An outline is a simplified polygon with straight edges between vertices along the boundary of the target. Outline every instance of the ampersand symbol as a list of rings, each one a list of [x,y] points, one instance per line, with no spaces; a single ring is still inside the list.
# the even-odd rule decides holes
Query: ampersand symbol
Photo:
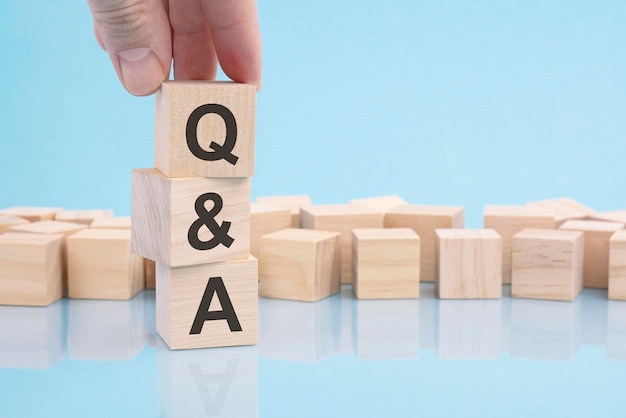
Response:
[[[212,249],[221,244],[229,248],[235,240],[227,234],[232,222],[223,221],[220,226],[215,220],[215,216],[223,209],[223,200],[219,194],[210,192],[203,194],[196,199],[195,204],[195,211],[199,218],[193,222],[188,231],[188,240],[190,245],[197,250],[207,250]],[[201,241],[198,236],[201,226],[206,226],[214,236],[208,241]],[[208,200],[213,201],[214,205],[210,211],[206,211],[205,204]]]
[[[236,143],[237,137],[237,125],[236,120],[232,112],[224,106],[217,104],[205,104],[196,108],[191,114],[188,119],[186,127],[186,138],[188,147],[194,156],[206,161],[216,161],[224,159],[233,165],[237,163],[239,157],[234,155],[232,152]],[[208,151],[202,148],[199,144],[197,134],[197,130],[200,119],[204,116],[213,113],[219,115],[224,121],[226,128],[226,134],[223,146],[213,141],[212,141],[208,147],[214,151]]]

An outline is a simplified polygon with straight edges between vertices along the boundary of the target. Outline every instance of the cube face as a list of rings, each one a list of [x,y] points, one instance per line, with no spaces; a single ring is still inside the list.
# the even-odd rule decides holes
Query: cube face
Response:
[[[95,219],[110,218],[113,216],[113,211],[109,209],[97,209],[95,210],[64,210],[58,211],[55,215],[55,220],[60,221],[76,223],[90,225]]]
[[[436,229],[437,242],[436,267],[437,267],[435,285],[438,296],[443,299],[499,299],[502,293],[501,270],[501,261],[502,241],[500,237],[495,231],[487,229],[480,230],[462,229]]]
[[[384,213],[398,206],[405,205],[408,203],[400,197],[396,195],[390,195],[388,196],[383,196],[350,200],[350,204],[354,204],[361,205],[377,210]]]
[[[291,228],[300,228],[300,211],[301,207],[312,205],[309,195],[293,195],[291,196],[279,196],[257,197],[257,203],[264,205],[270,205],[276,207],[285,208],[291,210],[292,219]]]
[[[166,177],[252,177],[254,169],[255,107],[256,87],[251,85],[229,82],[199,81],[165,81],[156,96],[155,129],[155,165]]]
[[[576,220],[583,219],[594,216],[596,211],[568,197],[564,197],[560,198],[550,199],[545,200],[529,202],[525,205],[531,208],[550,211],[554,215],[557,226],[568,220]]]
[[[156,263],[157,287],[157,331],[171,349],[205,348],[256,344],[258,339],[258,262],[253,256],[247,259],[191,266],[171,267]]]
[[[581,293],[583,285],[583,264],[584,238],[582,232],[554,230],[540,230],[526,229],[517,234],[513,239],[512,260],[512,285],[511,289],[513,297],[568,301],[572,301]]]
[[[250,178],[217,179],[203,178],[168,179],[155,169],[134,169],[133,173],[132,186],[133,190],[132,205],[132,251],[143,257],[174,267],[245,258],[249,255],[250,233]]]
[[[258,258],[260,254],[260,240],[262,236],[285,229],[291,228],[292,222],[292,215],[290,210],[285,208],[281,208],[255,203],[251,203],[250,233],[250,252],[254,257]]]
[[[15,216],[5,215],[0,215],[0,234],[8,231],[11,227],[19,225],[27,224],[29,223],[26,219]]]
[[[14,207],[0,210],[0,216],[14,216],[23,218],[30,222],[34,222],[44,220],[54,220],[55,216],[57,212],[62,210],[61,208],[41,207],[23,207]]]
[[[419,297],[420,281],[420,239],[412,229],[354,229],[353,234],[353,290],[358,299],[390,299],[413,298]]]
[[[131,217],[109,217],[107,218],[98,218],[93,220],[90,225],[90,228],[103,229],[131,229]]]
[[[618,300],[626,300],[626,230],[622,230],[613,234],[610,240],[609,272],[608,295],[609,299]]]

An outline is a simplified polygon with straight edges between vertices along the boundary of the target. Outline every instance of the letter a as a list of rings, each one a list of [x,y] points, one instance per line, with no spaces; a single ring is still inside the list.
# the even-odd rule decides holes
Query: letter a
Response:
[[[223,282],[222,277],[217,277],[211,277],[208,282],[190,331],[190,335],[201,333],[205,322],[211,320],[226,320],[229,326],[231,332],[243,331],[233,307],[229,296]],[[214,294],[216,294],[220,302],[222,309],[221,311],[208,311]]]

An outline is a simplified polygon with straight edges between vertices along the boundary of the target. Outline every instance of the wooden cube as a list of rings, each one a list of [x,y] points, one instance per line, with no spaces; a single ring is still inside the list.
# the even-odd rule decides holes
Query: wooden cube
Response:
[[[512,242],[513,236],[522,230],[527,228],[548,229],[554,229],[556,226],[554,215],[549,211],[522,206],[503,206],[487,205],[484,209],[484,227],[488,229],[494,229],[502,238],[503,249],[502,258],[502,277],[503,284],[511,284],[511,270]]]
[[[525,203],[527,206],[536,209],[546,210],[551,212],[554,215],[557,226],[568,220],[585,219],[595,215],[595,210],[586,206],[579,202],[567,197],[560,198],[550,199]]]
[[[615,211],[597,212],[589,217],[589,219],[594,220],[614,222],[625,223],[626,225],[626,210],[613,210]]]
[[[171,349],[180,349],[218,347],[256,344],[258,339],[258,262],[252,255],[248,259],[180,267],[171,267],[156,263],[156,290],[157,328],[158,333]]]
[[[256,203],[251,203],[250,234],[250,252],[254,257],[258,258],[260,254],[260,240],[262,236],[267,234],[285,229],[291,228],[292,222],[292,217],[290,209],[276,207],[268,205]]]
[[[358,299],[391,299],[414,298],[419,297],[420,285],[420,240],[416,233],[410,228],[392,228],[388,229],[354,229],[353,234],[353,291]]]
[[[494,230],[486,229],[437,229],[436,276],[435,285],[438,296],[442,299],[501,299],[502,287],[502,239]]]
[[[62,210],[57,212],[55,216],[55,220],[60,221],[76,223],[90,225],[95,219],[110,218],[113,216],[113,211],[109,209],[97,209],[95,210]]]
[[[155,165],[166,177],[252,177],[254,170],[255,107],[256,86],[231,82],[211,81],[165,81],[155,96]]]
[[[153,260],[145,259],[144,257],[144,280],[146,289],[156,289],[156,264]]]
[[[57,234],[29,234],[8,232],[0,236],[0,304],[9,305],[46,306],[58,300],[63,296],[62,276],[62,255],[63,235]]]
[[[350,200],[349,204],[354,204],[363,205],[368,207],[379,211],[384,213],[398,206],[405,205],[408,203],[402,198],[396,195],[390,195],[386,196],[356,199]]]
[[[135,169],[132,173],[132,251],[143,257],[170,266],[180,266],[247,258],[249,254],[250,236],[250,178],[167,178],[155,169]]]
[[[294,195],[292,196],[280,196],[258,197],[256,201],[257,203],[270,205],[275,207],[286,208],[291,211],[292,219],[291,228],[300,228],[300,211],[301,207],[310,205],[311,203],[310,197],[306,195]]]
[[[314,205],[306,206],[301,209],[300,219],[302,228],[337,232],[341,233],[340,237],[341,277],[341,283],[352,283],[352,233],[353,229],[364,228],[382,228],[384,215],[379,211],[358,205],[344,204],[346,205]]]
[[[115,299],[126,300],[131,298],[144,288],[143,260],[138,256],[130,252],[130,231],[119,229],[85,229],[67,238],[69,292],[69,297],[74,298],[99,299]]]
[[[608,295],[609,299],[618,300],[626,300],[626,230],[619,230],[611,236],[609,244],[609,268],[608,291]]]
[[[30,223],[26,219],[14,216],[4,215],[0,215],[0,234],[6,232],[11,227],[16,225],[20,225]]]
[[[583,267],[584,287],[608,289],[609,253],[609,241],[613,233],[624,228],[624,223],[585,220],[574,220],[567,221],[560,226],[560,229],[567,230],[582,231],[584,234],[584,256]]]
[[[340,233],[316,230],[285,229],[280,231],[261,237],[259,265],[260,295],[266,297],[306,301],[316,301],[336,293],[340,291]]]
[[[0,210],[0,215],[9,216],[15,216],[23,218],[30,222],[34,222],[44,220],[54,220],[55,216],[58,211],[62,210],[61,208],[39,207],[23,207],[14,207],[6,209]]]
[[[569,301],[573,300],[581,293],[583,286],[583,257],[585,244],[583,233],[578,231],[533,229],[525,229],[514,236],[512,244],[512,297]]]
[[[109,217],[105,218],[97,218],[92,221],[89,228],[96,229],[131,229],[131,217]]]
[[[420,279],[424,282],[433,282],[435,278],[435,248],[436,244],[435,229],[440,228],[463,228],[464,224],[464,211],[463,207],[445,206],[409,205],[404,205],[393,208],[385,214],[384,225],[385,228],[411,228],[417,233],[420,238]]]

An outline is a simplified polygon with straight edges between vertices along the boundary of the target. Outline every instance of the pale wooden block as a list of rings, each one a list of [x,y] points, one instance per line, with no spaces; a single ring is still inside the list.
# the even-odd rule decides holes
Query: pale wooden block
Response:
[[[63,235],[57,234],[16,233],[8,232],[0,236],[0,304],[7,305],[46,306],[58,300],[63,296],[62,274],[62,255]]]
[[[93,220],[90,225],[90,228],[95,229],[131,229],[131,217],[110,217],[106,218],[98,218]]]
[[[502,280],[503,284],[511,284],[511,276],[512,241],[515,234],[526,228],[549,229],[554,229],[556,226],[554,215],[549,211],[521,206],[506,206],[488,205],[484,207],[484,227],[488,229],[494,229],[502,238]]]
[[[581,293],[583,286],[583,264],[585,241],[583,233],[578,231],[537,229],[525,229],[514,236],[512,246],[512,284],[511,289],[512,297],[569,301],[573,300]]]
[[[302,207],[300,215],[301,228],[338,232],[340,235],[341,279],[341,283],[352,283],[352,230],[360,228],[383,228],[383,222],[384,214],[376,210],[366,207],[358,205],[344,204],[346,205],[311,205]]]
[[[385,214],[384,225],[385,228],[411,228],[417,233],[420,238],[420,279],[424,282],[433,282],[435,278],[435,252],[436,242],[435,229],[440,228],[463,228],[464,224],[464,211],[463,207],[447,206],[407,205],[403,205],[390,210]]]
[[[609,242],[609,267],[608,290],[608,298],[614,300],[626,300],[626,230],[619,230],[612,235]]]
[[[111,218],[113,215],[113,211],[109,209],[90,209],[88,210],[62,210],[57,212],[55,216],[55,220],[60,221],[84,224],[89,226],[94,220],[104,218]]]
[[[602,221],[617,222],[626,224],[626,210],[613,210],[615,211],[597,212],[588,218],[590,219]]]
[[[250,236],[250,178],[168,178],[155,169],[134,169],[132,175],[132,251],[143,257],[172,267],[247,258],[249,254]],[[206,225],[212,226],[215,222],[228,237],[232,238],[232,242],[227,242],[220,234],[216,237]],[[197,239],[203,243],[215,243],[216,247],[205,249],[198,249],[192,245],[190,238]],[[216,212],[215,201],[222,202],[221,210],[215,216],[209,213]],[[206,211],[201,218],[196,211],[196,203]],[[205,198],[209,193],[214,200]]]
[[[262,236],[285,229],[291,228],[292,222],[291,210],[252,202],[250,209],[250,252],[254,257],[259,258],[260,254],[260,240]]]
[[[368,207],[379,211],[384,213],[398,206],[405,205],[408,203],[399,196],[395,195],[389,195],[387,196],[383,196],[367,198],[355,199],[349,201],[350,204],[354,204],[363,205]]]
[[[218,81],[165,81],[155,96],[155,165],[166,177],[252,177],[254,170],[255,107],[256,87],[252,85]]]
[[[560,229],[567,230],[582,231],[584,234],[584,256],[583,267],[584,287],[608,289],[609,251],[609,241],[614,232],[625,228],[623,223],[586,220],[574,220],[567,221],[560,226]]]
[[[11,227],[17,225],[26,224],[30,222],[25,219],[20,217],[14,216],[4,215],[0,215],[0,234],[6,232]]]
[[[500,299],[502,292],[502,260],[501,256],[502,248],[502,239],[495,230],[485,229],[439,229],[435,230],[437,241],[436,268],[435,287],[440,299]]]
[[[593,209],[588,207],[579,202],[567,197],[560,198],[557,198],[525,203],[528,207],[550,211],[554,214],[557,226],[568,220],[585,219],[589,217],[593,217],[597,212]]]
[[[266,297],[306,301],[316,301],[336,293],[340,291],[340,252],[339,233],[326,231],[299,229],[285,229],[280,231],[261,237],[259,265],[260,295]]]
[[[294,195],[292,196],[281,196],[259,197],[257,198],[256,202],[260,204],[265,204],[277,207],[290,209],[292,218],[291,228],[300,228],[300,211],[301,207],[311,205],[311,201],[309,195]]]
[[[19,206],[0,210],[0,215],[9,216],[16,216],[25,219],[30,222],[45,220],[54,220],[55,216],[58,211],[62,210],[61,208],[41,207],[25,207]]]
[[[389,299],[418,298],[420,289],[420,240],[416,233],[410,228],[392,228],[388,229],[353,229],[353,291],[358,299]]]
[[[115,299],[126,300],[131,298],[144,288],[144,281],[143,260],[138,256],[130,252],[130,231],[122,229],[85,229],[67,238],[69,297],[74,298],[99,299]]]
[[[205,348],[256,344],[258,339],[258,262],[250,255],[247,259],[179,267],[171,267],[156,263],[156,290],[157,332],[171,349]]]
[[[156,266],[154,260],[144,259],[144,273],[145,289],[156,289]]]

